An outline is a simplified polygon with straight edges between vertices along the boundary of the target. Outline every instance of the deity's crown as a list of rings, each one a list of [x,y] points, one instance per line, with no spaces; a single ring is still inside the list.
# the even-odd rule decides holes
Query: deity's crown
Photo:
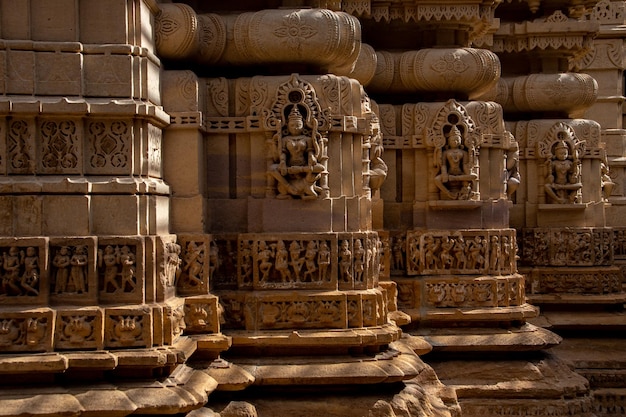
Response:
[[[565,141],[558,141],[556,147],[555,146],[555,151],[561,149],[565,149],[569,151],[569,148]]]
[[[291,110],[291,111],[288,116],[288,120],[302,120],[302,115],[299,111],[298,107],[294,105]]]
[[[449,136],[454,136],[452,135],[460,136],[462,136],[461,135],[460,131],[456,125],[453,125],[449,133]]]

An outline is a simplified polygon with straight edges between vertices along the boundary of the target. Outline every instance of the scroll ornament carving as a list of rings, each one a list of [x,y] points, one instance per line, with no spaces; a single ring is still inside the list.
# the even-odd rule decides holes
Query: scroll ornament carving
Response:
[[[30,173],[33,171],[34,157],[32,153],[33,151],[30,141],[32,137],[32,132],[29,126],[29,123],[23,120],[15,120],[10,123],[8,132],[7,149],[9,164],[9,171],[13,173]]]
[[[41,125],[41,133],[43,141],[42,148],[42,166],[46,172],[74,172],[78,165],[79,158],[77,153],[78,145],[78,140],[76,124],[72,121],[44,121]]]

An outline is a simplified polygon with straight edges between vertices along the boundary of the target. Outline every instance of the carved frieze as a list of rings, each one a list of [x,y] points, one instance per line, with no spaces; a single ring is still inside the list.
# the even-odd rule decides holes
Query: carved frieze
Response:
[[[597,295],[622,293],[622,274],[619,268],[612,268],[608,270],[594,270],[587,268],[562,268],[558,270],[554,269],[546,269],[540,268],[532,272],[528,279],[530,280],[529,290],[529,294],[592,294]]]
[[[564,229],[544,228],[534,228],[532,229],[523,229],[521,233],[520,245],[521,263],[526,266],[577,266],[610,265],[613,261],[614,236],[611,229],[595,228],[568,228]]]
[[[475,274],[508,275],[516,272],[516,246],[515,231],[511,230],[489,231],[469,230],[455,231],[423,231],[408,231],[406,235],[406,248],[403,247],[403,237],[396,238],[396,243],[392,249],[394,260],[402,260],[406,257],[406,264],[404,268],[398,262],[394,262],[394,269],[399,272],[404,272],[409,275],[430,275]]]

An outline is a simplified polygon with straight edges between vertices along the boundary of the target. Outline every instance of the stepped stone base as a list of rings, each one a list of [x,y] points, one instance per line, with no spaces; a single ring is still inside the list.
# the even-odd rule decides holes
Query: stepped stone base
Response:
[[[527,416],[565,416],[594,417],[593,397],[590,392],[587,380],[570,369],[567,364],[556,356],[546,353],[539,353],[531,357],[514,360],[498,360],[470,359],[438,361],[428,361],[443,383],[456,391],[461,411],[463,417]]]

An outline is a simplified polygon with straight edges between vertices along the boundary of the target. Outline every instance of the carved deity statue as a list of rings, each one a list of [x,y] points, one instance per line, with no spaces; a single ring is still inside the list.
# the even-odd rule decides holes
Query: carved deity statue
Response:
[[[85,271],[88,261],[85,246],[77,246],[70,260],[71,267],[68,285],[68,288],[71,288],[73,292],[82,293],[86,292],[86,280]]]
[[[561,204],[580,202],[580,191],[582,187],[580,180],[580,168],[577,153],[575,152],[570,156],[570,148],[568,143],[564,140],[559,140],[554,146],[554,156],[546,161],[547,174],[545,188],[547,194],[553,202]]]
[[[472,172],[473,162],[470,153],[464,149],[463,142],[463,135],[457,126],[453,125],[447,135],[447,147],[442,152],[440,158],[435,156],[435,164],[440,172],[434,177],[434,182],[441,192],[442,196],[451,200],[468,200],[474,198],[473,185],[478,178],[477,174]]]
[[[56,269],[54,291],[57,295],[58,294],[65,292],[69,277],[70,255],[69,247],[65,246],[62,246],[55,255],[52,262],[53,265]]]
[[[317,121],[314,117],[310,123],[311,127],[305,125],[305,120],[297,105],[292,105],[286,124],[286,132],[281,128],[272,139],[272,145],[273,163],[269,165],[268,175],[276,181],[277,194],[275,198],[284,199],[296,197],[304,199],[316,199],[322,190],[317,183],[325,167],[319,161],[321,154],[320,142],[322,138],[317,131]],[[305,127],[311,132],[306,135]]]

